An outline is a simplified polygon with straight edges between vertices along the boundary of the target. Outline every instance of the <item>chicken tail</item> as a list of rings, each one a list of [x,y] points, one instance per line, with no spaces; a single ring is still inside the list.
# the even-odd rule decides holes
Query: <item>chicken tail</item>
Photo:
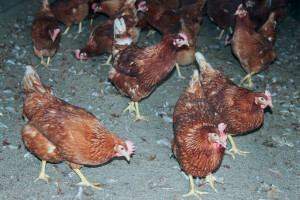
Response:
[[[200,52],[196,52],[195,54],[197,62],[198,62],[200,70],[202,74],[209,73],[214,73],[216,72],[210,64],[210,63],[207,62],[205,58]]]
[[[28,90],[33,90],[37,92],[44,93],[48,93],[52,94],[52,89],[45,86],[40,82],[40,80],[39,76],[36,71],[33,67],[28,65],[27,67],[26,65],[26,69],[23,81],[25,88],[26,92]]]
[[[200,73],[196,70],[194,70],[193,76],[188,87],[186,88],[186,92],[194,93],[195,94],[199,95],[200,98],[203,97],[203,89],[201,88],[201,84],[200,82],[202,78],[199,74]]]
[[[116,18],[114,21],[114,40],[112,49],[113,57],[121,50],[124,49],[132,43],[132,39],[129,33],[126,32],[126,24],[124,20],[124,18]]]

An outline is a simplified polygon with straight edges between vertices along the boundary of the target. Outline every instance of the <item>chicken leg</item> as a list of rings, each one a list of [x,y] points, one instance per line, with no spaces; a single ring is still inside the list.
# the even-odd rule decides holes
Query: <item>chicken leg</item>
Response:
[[[79,28],[78,33],[79,35],[82,31],[82,20],[79,24]]]
[[[136,116],[135,121],[140,120],[144,120],[148,121],[147,120],[144,116],[140,115],[138,104],[138,102],[134,102],[132,100],[129,104],[129,106],[122,112],[126,112],[128,109],[130,114],[133,110],[136,111]]]
[[[217,38],[216,36],[216,39],[220,40],[222,37],[225,31],[225,29],[222,29],[220,34]],[[230,33],[233,33],[232,29],[230,26],[229,29]]]
[[[198,199],[202,199],[201,198],[198,194],[207,194],[207,192],[205,192],[197,191],[195,188],[193,177],[190,173],[188,176],[189,176],[190,187],[190,191],[186,194],[183,195],[184,197],[192,195],[195,195]]]
[[[218,193],[218,192],[214,185],[214,181],[215,181],[219,182],[223,184],[223,182],[215,177],[216,176],[212,176],[214,175],[210,172],[211,173],[208,173],[204,181],[206,183],[210,183],[211,187],[213,188],[216,193]]]
[[[44,160],[42,160],[42,167],[41,171],[39,175],[34,181],[35,182],[40,179],[42,179],[48,182],[49,182],[49,178],[48,180],[49,177],[45,172],[46,161]]]
[[[63,35],[67,34],[70,28],[71,27],[67,27],[66,30],[61,34]]]
[[[146,36],[146,38],[151,37],[149,36],[155,34],[156,31],[152,29],[151,29]]]
[[[176,65],[177,72],[178,74],[178,78],[186,79],[187,78],[183,76],[180,71],[179,64],[178,63],[174,64]]]
[[[110,65],[110,62],[112,58],[112,55],[110,55],[106,62],[103,64],[100,65]]]
[[[76,185],[83,185],[93,187],[93,188],[102,190],[103,189],[98,186],[95,186],[101,184],[99,183],[90,183],[81,172],[79,169],[73,169],[81,179],[81,182]]]
[[[248,84],[245,84],[245,86],[249,87],[253,87],[253,84],[251,80],[252,75],[256,74],[254,73],[256,72],[250,72],[252,73],[248,73],[241,81],[240,84],[241,86],[243,82],[247,79],[248,79]]]
[[[232,136],[228,134],[229,135],[227,135],[230,142],[232,146],[233,147],[229,150],[226,150],[225,153],[230,154],[233,158],[234,160],[235,158],[235,154],[237,154],[241,155],[246,156],[247,153],[251,153],[250,152],[242,151],[237,148],[235,142],[233,140]]]

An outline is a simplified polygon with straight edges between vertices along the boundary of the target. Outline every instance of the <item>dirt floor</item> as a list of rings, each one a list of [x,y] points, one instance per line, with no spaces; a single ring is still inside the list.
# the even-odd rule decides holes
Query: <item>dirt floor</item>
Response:
[[[174,105],[187,86],[194,69],[198,68],[196,64],[180,68],[187,79],[179,79],[175,70],[150,96],[139,103],[141,114],[147,117],[148,121],[134,122],[134,114],[122,113],[130,99],[121,95],[116,88],[107,80],[109,66],[99,65],[108,59],[106,54],[81,62],[74,57],[74,50],[84,46],[91,30],[88,19],[84,21],[82,34],[75,33],[79,26],[73,25],[68,34],[62,37],[59,50],[51,61],[50,68],[44,69],[39,66],[40,59],[34,55],[31,40],[31,25],[40,3],[35,0],[8,17],[0,19],[1,28],[0,43],[0,189],[0,199],[89,199],[111,199],[115,200],[140,199],[146,200],[197,199],[193,196],[182,197],[189,189],[188,177],[181,170],[175,158],[169,158],[172,154],[170,142],[173,137],[172,116]],[[299,89],[300,83],[300,23],[288,15],[283,23],[279,24],[277,29],[276,50],[278,59],[265,70],[253,78],[255,91],[271,90],[274,108],[267,110],[263,127],[256,132],[234,138],[240,149],[251,152],[246,158],[238,155],[234,161],[229,155],[225,155],[223,161],[215,174],[224,184],[215,183],[218,194],[208,185],[198,188],[204,179],[196,179],[197,189],[210,193],[201,195],[204,200],[223,199],[227,200],[236,199],[252,200],[257,199],[278,199],[293,200],[300,199],[300,164],[299,160],[300,148],[300,105]],[[99,182],[104,190],[100,191],[75,185],[81,180],[65,163],[55,164],[47,164],[46,171],[52,181],[48,183],[42,180],[33,182],[40,172],[41,162],[24,147],[21,137],[21,129],[25,122],[22,118],[22,107],[24,96],[22,81],[26,64],[34,66],[45,85],[53,87],[56,96],[72,104],[86,109],[96,115],[102,122],[106,128],[125,139],[132,140],[137,148],[129,164],[122,158],[113,160],[103,166],[91,167],[83,167],[81,171],[92,182]],[[213,39],[220,33],[205,15],[200,31],[197,48],[214,67],[238,83],[245,74],[238,61],[232,55],[230,46],[224,48],[224,41]],[[159,42],[162,37],[157,33],[146,40],[142,32],[140,45],[149,45]],[[106,17],[98,17],[96,23],[106,19]],[[62,25],[63,32],[66,25]]]

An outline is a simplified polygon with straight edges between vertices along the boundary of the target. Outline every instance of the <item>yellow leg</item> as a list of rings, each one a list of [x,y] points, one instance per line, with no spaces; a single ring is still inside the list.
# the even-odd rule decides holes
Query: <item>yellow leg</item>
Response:
[[[151,29],[146,36],[147,39],[150,35],[156,34],[154,33],[156,32],[152,29]]]
[[[47,63],[47,67],[49,65],[51,57],[48,56]]]
[[[140,115],[138,104],[138,102],[134,102],[135,105],[136,115],[135,121],[140,120],[144,120],[148,121],[144,116]]]
[[[90,22],[90,26],[93,26],[93,18],[91,18]]]
[[[233,32],[232,27],[229,27],[229,30],[232,35]]]
[[[82,32],[82,21],[81,23],[80,21],[79,26],[78,34]]]
[[[67,34],[70,28],[71,27],[67,27],[67,28],[64,32],[64,33],[61,34],[63,35]]]
[[[198,199],[202,199],[201,198],[198,194],[207,194],[207,192],[205,192],[197,191],[195,188],[193,177],[190,173],[188,176],[189,176],[190,187],[190,191],[186,194],[183,195],[184,197],[192,195],[195,195]]]
[[[234,141],[233,140],[232,136],[231,135],[227,135],[228,138],[232,146],[233,147],[229,150],[226,150],[225,153],[230,154],[233,158],[234,160],[235,158],[235,154],[237,154],[242,155],[246,157],[246,154],[251,152],[241,151],[239,150],[236,145]]]
[[[112,55],[110,55],[106,62],[103,64],[100,65],[110,65],[110,62],[112,58]]]
[[[46,161],[44,160],[42,160],[42,167],[41,171],[39,175],[34,181],[35,182],[40,179],[42,179],[48,182],[49,182],[49,178],[48,180],[49,177],[45,172]]]
[[[223,182],[215,177],[216,176],[212,176],[214,175],[210,172],[211,173],[208,173],[206,177],[204,182],[206,183],[210,183],[211,187],[215,190],[214,191],[218,193],[218,192],[214,185],[214,181],[215,181],[219,182],[223,184]]]
[[[126,112],[128,109],[130,114],[132,111],[135,111],[134,103],[132,100],[129,104],[128,102],[129,106],[122,112]]]
[[[219,40],[221,39],[223,35],[225,30],[221,30],[221,32],[219,36],[217,37],[215,38]]]
[[[44,65],[45,68],[49,66],[48,65],[45,61],[44,63],[44,57],[42,55],[41,60],[41,64]]]
[[[177,62],[175,65],[177,70],[178,76],[178,78],[186,79],[187,78],[183,76],[180,71],[179,65]]]
[[[103,189],[98,186],[95,186],[101,184],[99,183],[90,183],[81,172],[79,169],[73,169],[81,179],[81,182],[76,185],[83,185],[93,187],[93,188],[102,190]]]
[[[256,74],[254,73],[256,72],[252,72],[248,74],[241,80],[240,84],[241,86],[243,82],[247,79],[248,80],[248,84],[245,84],[245,86],[249,87],[253,87],[253,84],[251,80],[252,75]]]

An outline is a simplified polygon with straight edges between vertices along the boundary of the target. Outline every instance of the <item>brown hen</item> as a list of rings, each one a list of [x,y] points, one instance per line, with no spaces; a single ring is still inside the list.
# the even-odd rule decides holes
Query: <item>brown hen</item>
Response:
[[[189,193],[185,194],[184,196],[192,195],[192,194],[200,198],[199,194],[203,193],[196,190],[193,181],[193,176],[202,177],[206,176],[205,182],[209,182],[214,190],[217,191],[213,183],[216,180],[221,182],[212,175],[212,173],[220,164],[222,160],[226,146],[227,135],[223,132],[226,127],[225,123],[220,123],[214,112],[211,108],[206,99],[202,97],[202,89],[199,85],[199,73],[195,69],[194,74],[189,86],[184,94],[181,95],[175,106],[173,116],[174,139],[172,141],[172,149],[183,171],[185,171],[189,176],[191,189]]]
[[[207,0],[207,15],[212,22],[214,23],[222,30],[220,34],[216,39],[221,39],[224,32],[226,30],[229,28],[231,33],[232,33],[232,27],[235,25],[236,17],[234,14],[238,6],[239,5],[244,1],[242,0]]]
[[[89,9],[88,0],[57,0],[51,4],[50,7],[53,13],[55,18],[59,21],[67,25],[67,29],[65,30],[63,34],[67,34],[70,28],[73,24],[79,24],[79,28],[78,33],[81,33],[82,23],[82,22],[86,17],[88,15]]]
[[[182,33],[172,35],[168,35],[163,38],[162,41],[155,45],[141,48],[133,44],[129,34],[127,32],[127,24],[125,23],[123,18],[116,18],[114,24],[114,34],[115,38],[112,50],[114,62],[109,74],[109,79],[122,93],[130,97],[132,102],[129,105],[124,111],[129,110],[129,112],[136,110],[136,116],[135,120],[141,119],[145,120],[147,119],[139,114],[138,103],[141,99],[146,97],[150,94],[160,81],[164,79],[173,69],[176,61],[176,50],[183,45],[188,45],[188,38]]]
[[[231,135],[240,135],[258,129],[262,124],[264,120],[264,109],[268,106],[273,107],[271,96],[271,94],[267,89],[265,93],[259,92],[255,92],[243,87],[239,87],[228,78],[222,74],[217,70],[213,69],[211,65],[207,62],[201,53],[197,52],[196,55],[196,60],[198,61],[201,72],[202,79],[201,82],[201,87],[203,88],[204,94],[213,109],[217,114],[221,121],[227,124],[226,133],[228,133],[228,137],[232,145],[232,149],[228,151],[234,158],[234,154],[244,155],[249,152],[243,152],[237,149],[232,139]]]
[[[127,0],[125,4],[121,10],[113,15],[107,20],[95,26],[90,34],[89,38],[83,49],[79,50],[78,48],[76,51],[76,58],[81,60],[86,59],[91,56],[96,56],[106,52],[110,53],[111,51],[113,39],[113,24],[116,17],[122,16],[126,22],[128,30],[127,30],[135,44],[138,40],[140,31],[136,26],[137,19],[136,15],[135,0]],[[111,55],[106,63],[108,65],[111,59]]]
[[[251,80],[251,76],[262,71],[270,64],[276,59],[276,55],[274,51],[274,45],[273,47],[274,40],[270,41],[269,39],[264,37],[266,35],[255,31],[252,22],[250,18],[249,11],[244,8],[242,4],[238,8],[236,12],[237,16],[237,20],[235,29],[233,37],[231,42],[232,48],[233,53],[239,60],[243,68],[248,74],[241,80],[241,85],[247,78],[249,87],[253,87],[253,84]],[[269,19],[264,23],[269,23],[269,20],[273,20],[274,24],[274,17],[271,15]],[[275,27],[269,26],[270,28],[275,29]]]
[[[56,98],[53,94],[52,89],[45,86],[41,83],[38,75],[33,67],[27,66],[24,78],[24,82],[26,98],[23,107],[23,115],[28,120],[22,130],[22,136],[25,146],[34,154],[42,160],[42,169],[39,176],[35,181],[39,179],[49,180],[45,172],[45,168],[46,162],[59,162],[63,161],[67,162],[70,166],[78,175],[81,179],[81,185],[85,185],[100,189],[97,185],[88,181],[79,170],[82,165],[97,165],[102,164],[110,160],[116,156],[125,156],[129,162],[130,156],[135,149],[131,142],[125,141],[116,135],[107,130],[94,115],[81,108],[72,105],[60,99]]]
[[[52,12],[51,11],[49,5],[48,0],[43,0],[42,2],[42,6],[37,13],[35,17],[35,19],[32,25],[32,30],[31,35],[34,51],[37,56],[41,58],[41,64],[43,64],[47,68],[50,62],[50,59],[55,53],[59,47],[60,37],[60,27],[58,23],[55,19]],[[44,56],[48,57],[47,63],[44,62]]]

